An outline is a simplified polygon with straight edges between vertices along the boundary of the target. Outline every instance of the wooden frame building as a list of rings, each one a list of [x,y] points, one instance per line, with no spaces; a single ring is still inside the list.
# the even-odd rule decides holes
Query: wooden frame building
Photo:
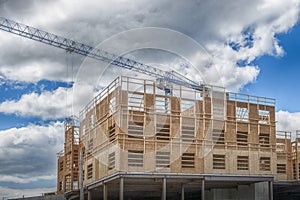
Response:
[[[299,179],[298,139],[292,143],[290,134],[283,132],[276,132],[275,111],[275,99],[227,92],[223,87],[203,86],[201,91],[179,85],[169,84],[167,89],[160,83],[149,80],[126,77],[118,77],[91,101],[80,113],[80,121],[79,136],[84,157],[84,185],[94,188],[93,184],[122,172],[131,173],[143,173],[216,175],[232,177],[232,175],[247,177],[252,180],[259,181],[254,177],[261,177],[261,181],[270,181],[270,177],[274,177],[274,180],[284,180]],[[78,171],[74,172],[63,170],[63,173],[59,173],[58,191],[65,191],[69,191],[67,178],[63,180],[66,186],[61,190],[61,183],[63,178],[73,173],[73,177],[78,177]],[[59,158],[58,170],[62,169],[60,163],[67,158],[65,153],[70,152],[66,141],[64,156]],[[72,156],[73,162],[78,161],[78,145],[74,143],[75,147]],[[66,128],[66,132],[71,129]],[[66,139],[70,138],[66,134]]]

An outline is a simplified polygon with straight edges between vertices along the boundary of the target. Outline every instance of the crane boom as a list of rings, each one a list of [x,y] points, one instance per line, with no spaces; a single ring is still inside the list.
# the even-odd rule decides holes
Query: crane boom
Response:
[[[95,48],[88,45],[71,40],[33,27],[26,25],[1,17],[0,18],[0,29],[7,32],[11,33],[46,44],[85,56],[89,57],[109,63],[113,64],[113,65],[131,70],[145,74],[154,77],[159,80],[182,85],[193,88],[194,89],[201,90],[201,86],[197,83],[178,73],[174,71],[170,71],[172,72],[162,70],[149,65],[144,64],[131,59],[113,54],[100,49]]]

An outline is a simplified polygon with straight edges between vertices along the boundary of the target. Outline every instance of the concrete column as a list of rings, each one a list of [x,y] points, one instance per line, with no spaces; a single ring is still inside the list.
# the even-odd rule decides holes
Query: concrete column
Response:
[[[79,171],[80,175],[80,200],[84,200],[84,191],[83,176],[84,178],[83,169],[83,152],[84,151],[80,150],[80,167]]]
[[[271,181],[269,181],[269,200],[273,200],[273,182]]]
[[[92,191],[90,190],[88,190],[88,200],[92,200]]]
[[[166,178],[163,178],[163,182],[162,195],[162,200],[166,200],[166,191],[167,183]]]
[[[124,178],[122,177],[121,176],[120,181],[119,196],[119,200],[123,200],[123,197],[124,193],[123,195],[124,191]]]
[[[202,198],[200,199],[205,200],[205,181],[206,180],[202,179],[202,185],[201,196]]]
[[[107,192],[107,185],[105,184],[103,184],[103,200],[107,200],[107,195],[108,197]]]
[[[184,191],[184,186],[185,185],[181,184],[181,200],[184,200],[185,193],[184,195],[185,192]]]

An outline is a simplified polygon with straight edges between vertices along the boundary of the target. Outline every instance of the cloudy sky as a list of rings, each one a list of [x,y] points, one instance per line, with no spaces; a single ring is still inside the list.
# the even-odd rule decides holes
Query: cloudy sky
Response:
[[[175,70],[196,81],[224,86],[231,91],[276,98],[277,106],[277,126],[279,130],[295,131],[300,128],[300,107],[298,103],[300,86],[298,79],[300,74],[298,49],[300,49],[299,0],[255,0],[251,1],[241,0],[228,0],[224,1],[212,0],[150,0],[83,0],[0,0],[0,10],[1,16],[51,32],[117,54],[126,56],[141,62],[167,70]],[[56,189],[56,153],[63,148],[63,119],[72,114],[77,115],[79,110],[87,103],[94,94],[119,75],[142,76],[136,73],[110,66],[106,63],[76,55],[69,54],[62,50],[1,31],[0,36],[0,166],[0,197],[10,197],[36,195]]]

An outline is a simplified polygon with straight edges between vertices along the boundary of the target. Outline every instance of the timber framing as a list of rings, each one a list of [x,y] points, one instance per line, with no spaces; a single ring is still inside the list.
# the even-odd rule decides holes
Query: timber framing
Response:
[[[93,190],[108,180],[112,183],[114,178],[120,181],[125,179],[125,185],[132,175],[136,179],[142,176],[161,179],[161,175],[169,180],[177,180],[181,177],[183,181],[198,180],[201,187],[202,180],[208,181],[204,188],[219,188],[216,176],[223,185],[224,181],[242,181],[246,179],[251,182],[269,181],[276,180],[298,180],[300,171],[300,154],[298,154],[300,141],[300,132],[298,132],[295,141],[289,132],[276,131],[275,108],[275,99],[236,93],[225,92],[225,88],[207,85],[200,91],[178,85],[169,85],[170,89],[166,94],[155,81],[128,77],[118,77],[84,107],[79,116],[80,122],[73,134],[79,136],[81,144],[65,142],[64,155],[58,158],[58,171],[62,169],[59,162],[67,162],[66,152],[70,152],[69,143],[73,145],[72,149],[73,162],[80,162],[73,157],[79,150],[83,150],[84,172],[84,184],[88,191]],[[65,167],[59,175],[58,190],[62,179],[65,186],[61,192],[69,191],[66,176],[69,172]],[[78,182],[70,186],[72,191],[78,189],[79,183],[74,174],[78,176],[78,168],[74,168],[72,183]],[[66,133],[66,141],[71,139]],[[112,184],[115,188],[119,186]],[[66,128],[66,132],[70,129]]]

